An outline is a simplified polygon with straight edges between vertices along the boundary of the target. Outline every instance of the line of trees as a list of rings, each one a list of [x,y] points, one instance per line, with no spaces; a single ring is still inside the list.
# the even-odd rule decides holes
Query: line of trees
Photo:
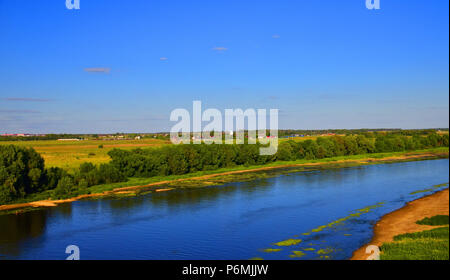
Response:
[[[309,160],[361,154],[387,152],[395,152],[449,146],[449,136],[434,134],[424,136],[376,135],[376,137],[367,137],[363,135],[338,136],[330,137],[320,137],[315,140],[295,141],[289,141],[281,142],[275,155],[271,156],[259,156],[259,145],[204,145],[186,145],[168,146],[157,149],[140,149],[129,151],[114,149],[108,153],[112,160],[110,164],[128,177],[146,177],[170,175],[177,175],[200,171],[243,165],[260,165],[278,160],[285,161],[305,159]]]
[[[281,142],[275,155],[268,156],[259,154],[260,144],[252,145],[245,144],[235,145],[205,145],[170,145],[159,148],[137,149],[129,151],[117,149],[112,150],[107,154],[112,158],[109,163],[97,166],[90,163],[83,163],[73,175],[60,168],[45,168],[43,158],[31,148],[25,148],[12,145],[0,146],[0,204],[7,203],[30,194],[51,190],[52,198],[62,198],[79,194],[89,193],[89,187],[101,184],[126,181],[128,177],[148,177],[185,174],[195,172],[237,166],[262,165],[273,161],[308,160],[371,153],[409,151],[428,148],[449,147],[449,135],[433,133],[426,136],[421,135],[407,136],[388,134],[357,135],[324,137],[320,137],[315,140],[295,141],[287,141]]]
[[[426,129],[412,129],[408,130],[396,129],[386,129],[380,128],[378,129],[341,129],[307,130],[296,130],[292,129],[284,130],[279,130],[278,133],[279,137],[297,135],[309,135],[314,136],[332,133],[346,135],[364,135],[368,137],[376,137],[376,134],[384,135],[389,134],[389,135],[420,136],[434,134],[437,130],[448,131],[448,128]],[[99,134],[47,134],[45,135],[28,135],[24,136],[10,135],[0,135],[0,141],[27,141],[46,140],[69,139],[99,139]],[[114,136],[124,136],[129,139],[133,139],[137,136],[141,136],[145,138],[168,140],[170,138],[168,132],[164,132],[160,133],[115,133]],[[244,135],[248,135],[248,131],[246,130]]]
[[[111,164],[103,164],[99,166],[95,166],[91,163],[83,163],[75,174],[70,174],[58,167],[45,168],[44,163],[44,159],[34,149],[11,145],[0,146],[0,204],[4,204],[26,196],[30,194],[43,192],[49,190],[53,190],[51,193],[52,198],[63,198],[79,194],[89,193],[89,186],[123,181],[127,178]]]
[[[402,135],[406,136],[423,135],[428,135],[436,133],[437,130],[449,132],[449,128],[424,129],[393,129],[379,128],[377,129],[334,129],[312,130],[297,130],[293,129],[281,130],[278,131],[278,135],[281,137],[285,136],[302,135],[308,135],[315,136],[319,135],[332,133],[336,134],[349,135],[364,135],[368,137],[376,137],[376,135]]]
[[[449,145],[449,134],[440,135],[435,133],[427,136],[405,136],[389,134],[385,135],[377,133],[375,137],[368,137],[364,135],[354,135],[339,137],[340,136],[330,137],[320,137],[315,140],[308,140],[297,142],[291,140],[281,143],[278,148],[277,156],[277,160],[318,159],[341,156],[376,153],[395,152],[418,150],[422,149],[438,147],[445,147]]]
[[[68,139],[83,139],[82,135],[72,134],[49,134],[45,135],[37,135],[17,136],[10,136],[0,135],[0,141],[26,141],[47,140]]]

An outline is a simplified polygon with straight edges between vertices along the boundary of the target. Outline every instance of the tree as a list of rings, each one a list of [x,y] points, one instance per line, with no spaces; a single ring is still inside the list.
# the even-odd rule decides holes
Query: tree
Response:
[[[0,146],[0,203],[8,202],[14,199],[23,197],[27,194],[40,191],[45,182],[44,160],[34,149],[21,147],[12,145]]]
[[[69,176],[65,176],[59,181],[57,186],[55,189],[52,197],[57,199],[58,198],[65,198],[72,194],[76,191],[76,187],[74,185],[73,179]]]
[[[285,161],[289,161],[294,159],[295,156],[294,155],[292,147],[289,142],[283,142],[279,144],[277,154],[277,160]]]

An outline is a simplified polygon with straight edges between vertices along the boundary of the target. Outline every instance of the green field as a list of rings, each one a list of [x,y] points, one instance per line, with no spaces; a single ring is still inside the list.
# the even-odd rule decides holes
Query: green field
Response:
[[[449,260],[449,228],[448,226],[449,216],[440,215],[429,218],[426,218],[417,222],[417,224],[434,226],[445,225],[445,226],[419,232],[403,234],[395,236],[393,242],[383,244],[381,248],[381,253],[380,258],[383,260]]]
[[[114,148],[118,148],[128,150],[139,148],[157,147],[170,144],[171,142],[157,139],[144,139],[140,140],[92,140],[70,141],[45,140],[27,141],[0,141],[0,145],[15,145],[25,147],[32,147],[44,158],[46,167],[60,167],[70,172],[78,168],[83,162],[91,162],[95,164],[106,163],[110,161],[110,158],[107,153]],[[103,144],[103,148],[98,147]]]
[[[0,145],[16,145],[24,147],[32,147],[44,158],[46,167],[59,167],[71,172],[77,169],[83,162],[89,162],[96,164],[106,163],[111,160],[107,153],[114,148],[118,148],[126,150],[130,150],[138,148],[143,148],[158,147],[171,144],[170,140],[150,139],[143,139],[141,140],[92,140],[70,141],[47,140],[25,141],[0,141]],[[280,139],[280,143],[289,140],[300,141],[317,139],[317,136],[311,136],[307,137],[300,137]],[[103,144],[103,148],[98,147]]]

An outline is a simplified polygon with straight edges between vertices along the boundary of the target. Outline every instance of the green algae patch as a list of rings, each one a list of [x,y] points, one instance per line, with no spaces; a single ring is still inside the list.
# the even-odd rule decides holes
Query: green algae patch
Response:
[[[327,255],[332,253],[333,251],[333,249],[331,248],[324,248],[326,249],[321,249],[316,252],[317,254],[322,255]]]
[[[307,251],[315,251],[315,248],[305,248],[302,250]]]
[[[305,233],[303,233],[301,234],[306,236],[312,234],[309,232]]]
[[[328,226],[324,225],[322,226],[321,226],[312,230],[312,232],[319,232],[323,230]]]
[[[307,255],[303,252],[301,251],[292,251],[293,254],[289,255],[289,257],[294,258],[299,258],[305,256],[303,255]]]
[[[250,260],[265,260],[263,258],[257,257],[253,257],[253,258],[248,259]]]
[[[412,192],[409,194],[413,195],[421,193],[429,192],[435,190],[430,188],[428,189],[420,190],[413,192]]]
[[[410,193],[410,195],[413,195],[421,193],[429,192],[439,188],[445,187],[449,185],[449,183],[442,183],[444,184],[440,184],[432,186],[429,188],[421,190],[415,191]]]
[[[344,236],[352,236],[352,234],[344,234]]]
[[[278,249],[272,248],[266,248],[268,249],[264,249],[261,251],[268,253],[274,252],[278,252],[282,250],[283,249],[276,248]]]
[[[303,241],[300,239],[289,239],[287,240],[282,241],[275,243],[274,244],[274,245],[279,246],[292,246],[297,244]]]
[[[349,215],[352,217],[360,217],[362,213],[353,213]]]
[[[312,233],[315,233],[320,232],[326,229],[326,228],[330,228],[338,225],[352,218],[357,218],[361,216],[363,214],[368,213],[373,209],[380,207],[385,203],[383,202],[378,202],[380,203],[356,210],[356,212],[355,213],[351,213],[347,216],[336,220],[331,222],[326,225],[323,225],[311,230]],[[304,234],[302,235],[309,235],[309,233]]]
[[[376,208],[380,207],[385,203],[383,202],[379,202],[379,203],[360,209],[356,210],[359,212],[362,213],[368,213],[372,210]]]

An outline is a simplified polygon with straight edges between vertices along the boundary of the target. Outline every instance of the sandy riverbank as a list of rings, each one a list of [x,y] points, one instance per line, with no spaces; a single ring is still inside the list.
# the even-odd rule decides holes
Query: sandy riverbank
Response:
[[[106,196],[117,194],[134,193],[134,191],[144,188],[156,187],[170,183],[197,180],[206,180],[220,176],[236,174],[269,170],[293,167],[306,167],[323,166],[340,163],[357,164],[365,165],[365,164],[391,162],[426,159],[437,158],[441,156],[448,156],[448,152],[444,152],[442,153],[413,153],[405,155],[380,158],[367,158],[355,160],[339,160],[327,162],[292,164],[282,164],[274,166],[263,167],[244,170],[240,170],[218,173],[213,174],[174,180],[166,180],[145,185],[117,188],[112,190],[99,193],[88,194],[61,200],[42,200],[33,202],[23,203],[4,205],[0,205],[0,211],[9,211],[24,208],[51,207],[57,206],[58,204],[67,203],[83,199]],[[173,190],[175,188],[165,188],[163,189],[155,189],[157,192]]]
[[[374,236],[370,242],[354,252],[351,260],[366,260],[369,255],[365,253],[366,247],[370,245],[375,245],[380,247],[383,243],[393,241],[393,237],[400,234],[416,232],[435,228],[437,226],[422,225],[416,224],[416,221],[420,220],[426,217],[431,217],[437,215],[449,215],[449,189],[447,189],[419,199],[418,199],[408,203],[402,208],[383,216],[377,223],[374,228]]]

